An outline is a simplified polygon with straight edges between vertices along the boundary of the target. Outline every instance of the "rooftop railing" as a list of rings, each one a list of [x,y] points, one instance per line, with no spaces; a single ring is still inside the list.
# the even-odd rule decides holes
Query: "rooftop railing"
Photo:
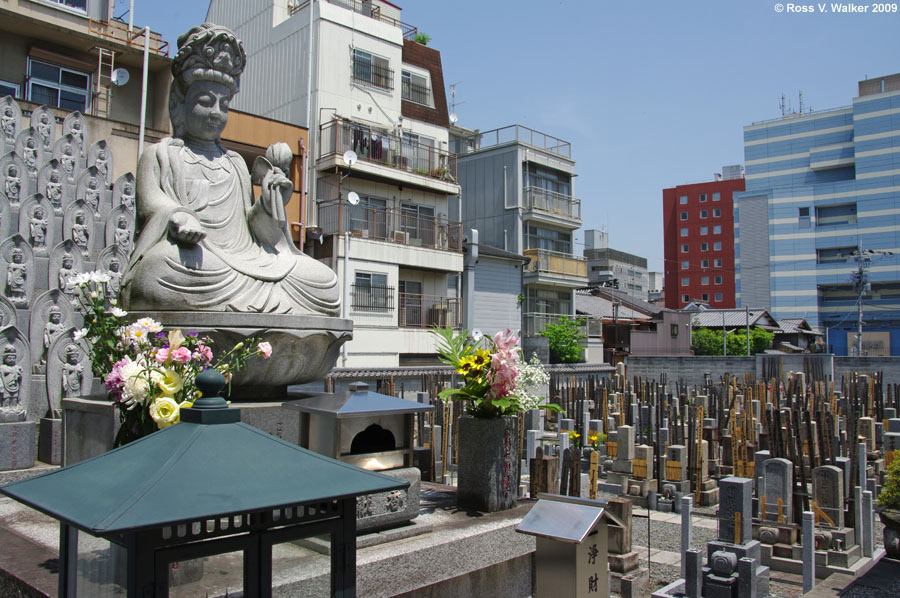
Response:
[[[144,43],[144,32],[143,28],[134,27],[132,31],[128,31],[128,25],[116,19],[111,19],[107,21],[100,21],[89,19],[89,31],[92,35],[96,35],[131,47],[142,51]],[[167,41],[163,41],[161,34],[150,30],[149,51],[160,56],[169,56],[169,45]]]
[[[396,169],[447,182],[456,183],[457,159],[456,154],[408,139],[399,137],[382,130],[373,127],[339,119],[321,125],[319,136],[320,157],[341,156],[348,150],[353,150],[360,160],[376,163]]]
[[[318,225],[324,235],[341,234],[348,231],[354,236],[392,242],[409,246],[423,247],[454,252],[462,252],[462,223],[441,218],[421,216],[413,213],[376,206],[362,205],[353,206],[345,200],[332,200],[318,203]]]
[[[587,337],[602,337],[602,320],[588,316],[574,316],[567,314],[535,312],[528,312],[523,314],[523,336],[533,336],[537,335],[546,328],[547,324],[557,324],[560,318],[574,322],[580,333]]]
[[[583,257],[540,249],[526,249],[522,252],[526,257],[530,257],[531,261],[525,266],[525,272],[587,278],[586,259]]]
[[[537,187],[528,187],[525,191],[525,207],[542,211],[568,218],[581,220],[581,203],[579,199],[573,197]]]
[[[324,0],[329,3],[350,10],[354,12],[388,24],[400,28],[405,39],[414,40],[417,34],[417,28],[413,26],[388,16],[382,14],[381,7],[373,2],[364,2],[357,0]],[[289,11],[292,16],[304,8],[309,4],[309,0],[304,1],[295,1],[289,4]]]
[[[501,128],[477,133],[473,151],[484,149],[498,145],[515,142],[522,143],[566,157],[571,159],[571,144],[567,141],[540,132],[521,125],[511,125]]]

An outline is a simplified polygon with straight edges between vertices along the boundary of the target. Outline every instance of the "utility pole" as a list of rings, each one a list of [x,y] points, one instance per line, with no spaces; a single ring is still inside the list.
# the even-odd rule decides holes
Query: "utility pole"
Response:
[[[866,292],[872,288],[868,280],[868,270],[871,259],[870,255],[893,255],[894,252],[882,250],[862,250],[861,241],[858,241],[858,246],[856,250],[853,254],[857,262],[857,270],[852,276],[853,287],[857,294],[857,356],[862,356],[863,308],[863,298]]]

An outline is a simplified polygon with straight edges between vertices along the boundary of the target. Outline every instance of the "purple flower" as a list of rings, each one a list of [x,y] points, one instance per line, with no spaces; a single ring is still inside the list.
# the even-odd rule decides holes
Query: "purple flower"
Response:
[[[195,332],[189,332],[188,331],[187,336],[195,338],[199,336],[199,333]]]

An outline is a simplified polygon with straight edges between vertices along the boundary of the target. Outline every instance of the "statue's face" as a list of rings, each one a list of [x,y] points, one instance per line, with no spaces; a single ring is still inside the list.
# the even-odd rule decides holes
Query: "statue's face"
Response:
[[[42,218],[44,214],[43,209],[40,207],[36,207],[34,211],[34,217],[37,218]]]
[[[16,364],[16,357],[15,353],[7,353],[4,358],[4,361],[6,365],[12,366]]]
[[[55,170],[51,172],[50,177],[51,182],[58,183],[60,179],[60,175],[59,175],[58,171]]]
[[[13,111],[11,107],[7,106],[5,110],[5,116],[10,117],[14,116],[13,115]]]
[[[80,212],[75,215],[75,222],[79,224],[83,224],[85,218],[83,213]]]
[[[17,175],[17,168],[13,165],[9,166],[8,175],[10,177],[16,177]]]
[[[12,253],[13,262],[18,264],[23,262],[23,255],[22,253],[17,251]]]
[[[98,156],[97,156],[99,160],[105,160],[106,158],[106,154],[105,150],[102,150],[102,149],[98,151]]]
[[[120,267],[120,263],[116,260],[111,260],[109,263],[109,270],[113,272],[118,272]]]
[[[60,322],[61,318],[61,314],[58,312],[51,312],[50,315],[50,322],[57,324]]]
[[[134,194],[133,193],[133,188],[130,184],[126,184],[123,190],[123,194],[128,195]]]
[[[97,188],[97,181],[95,178],[91,178],[90,180],[89,178],[89,187],[93,190]]]
[[[73,257],[67,255],[63,257],[62,262],[62,266],[65,268],[69,269],[72,267],[73,263]]]
[[[218,140],[227,122],[228,107],[232,96],[230,89],[219,83],[207,81],[198,81],[189,87],[185,100],[185,130],[187,135],[203,141],[214,141]]]
[[[68,363],[73,365],[77,364],[78,360],[78,355],[75,351],[70,351],[66,353]]]

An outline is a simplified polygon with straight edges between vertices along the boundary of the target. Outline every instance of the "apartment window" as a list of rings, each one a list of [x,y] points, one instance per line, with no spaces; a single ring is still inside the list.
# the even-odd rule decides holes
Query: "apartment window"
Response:
[[[713,234],[721,234],[722,230],[722,229],[721,225],[714,225],[713,228]]]
[[[705,302],[708,302],[709,300],[709,294],[707,293],[703,293],[701,296],[701,300]]]
[[[563,232],[545,228],[533,226],[528,226],[528,234],[526,242],[529,249],[543,249],[567,254],[571,253],[571,237],[570,233]]]
[[[688,228],[681,228],[680,231],[680,236],[683,237],[687,237],[688,235]]]
[[[712,197],[712,201],[720,201],[721,198],[720,193],[721,192],[713,192]]]
[[[682,253],[686,253],[689,252],[689,244],[682,244],[681,247],[681,251]]]
[[[381,57],[359,49],[354,49],[352,59],[352,80],[357,83],[368,85],[387,90],[393,90],[393,71],[389,67],[389,63],[388,59]]]
[[[0,97],[4,97],[8,95],[16,98],[20,98],[20,86],[17,84],[2,80],[0,80]]]
[[[560,194],[566,196],[571,196],[571,175],[561,171],[532,164],[528,162],[526,170],[523,174],[524,184],[527,187],[534,187],[542,190]],[[542,192],[541,196],[544,201],[552,201],[547,196],[548,194]]]
[[[709,234],[709,230],[708,226],[703,226],[701,227],[700,228],[700,235],[707,235]]]
[[[679,203],[682,205],[686,205],[688,202],[688,196],[684,195],[683,195],[679,197]]]
[[[713,250],[718,251],[720,251],[722,248],[722,243],[720,242],[714,242],[713,246]]]
[[[847,246],[843,247],[839,247],[820,249],[816,249],[817,263],[821,264],[834,263],[841,263],[849,261],[854,256],[857,251],[857,246]]]
[[[427,106],[431,105],[430,91],[427,78],[405,70],[401,72],[401,95],[402,99]]]
[[[670,333],[671,337],[677,337],[679,333],[679,325],[677,324],[671,324],[670,327]]]
[[[720,259],[714,259],[713,262],[714,267],[717,268],[721,268],[723,263],[724,262]]]
[[[86,12],[87,0],[44,0],[44,1],[61,5],[61,6],[77,10],[81,12]]]
[[[802,207],[798,209],[798,224],[799,228],[810,228],[811,223],[810,220],[810,207]]]
[[[713,217],[721,217],[721,209],[715,208],[717,209],[713,209]]]
[[[721,293],[715,293],[714,297],[715,301],[719,302],[723,301],[723,294]]]
[[[707,194],[705,193],[700,193],[699,196],[699,200],[702,204],[703,203],[707,201]]]
[[[721,276],[715,276],[714,279],[714,284],[718,285],[722,284],[723,280],[723,277]]]
[[[683,294],[682,297],[682,301],[685,303],[689,303],[690,301],[690,295],[688,294]]]
[[[709,266],[709,260],[707,259],[705,259],[701,261],[701,267],[704,268],[708,268]]]
[[[689,277],[683,277],[681,280],[681,285],[684,287],[686,287],[690,285],[690,281]]]
[[[708,286],[709,284],[710,279],[708,276],[705,276],[701,277],[701,285],[704,286]]]
[[[816,226],[818,227],[854,224],[857,222],[857,208],[856,203],[844,204],[820,207],[816,207]]]
[[[701,243],[701,251],[708,251],[708,243],[704,243]]]
[[[28,59],[28,70],[27,99],[32,102],[73,111],[86,112],[90,105],[91,89],[90,85],[91,79],[89,74],[31,59]]]
[[[408,233],[410,238],[420,240],[424,246],[433,246],[435,241],[434,211],[434,207],[415,204],[402,204],[401,209],[401,230]]]
[[[689,268],[689,261],[682,261],[681,264],[681,269],[684,270],[690,269]]]
[[[361,272],[356,272],[353,290],[352,309],[360,311],[379,312],[391,311],[393,307],[393,300],[394,288],[387,286],[387,275],[383,273]]]
[[[700,218],[703,219],[707,218],[708,216],[708,211],[706,210],[701,210],[700,213]]]
[[[688,220],[688,212],[681,212],[680,214],[680,218],[683,222],[684,221]]]

